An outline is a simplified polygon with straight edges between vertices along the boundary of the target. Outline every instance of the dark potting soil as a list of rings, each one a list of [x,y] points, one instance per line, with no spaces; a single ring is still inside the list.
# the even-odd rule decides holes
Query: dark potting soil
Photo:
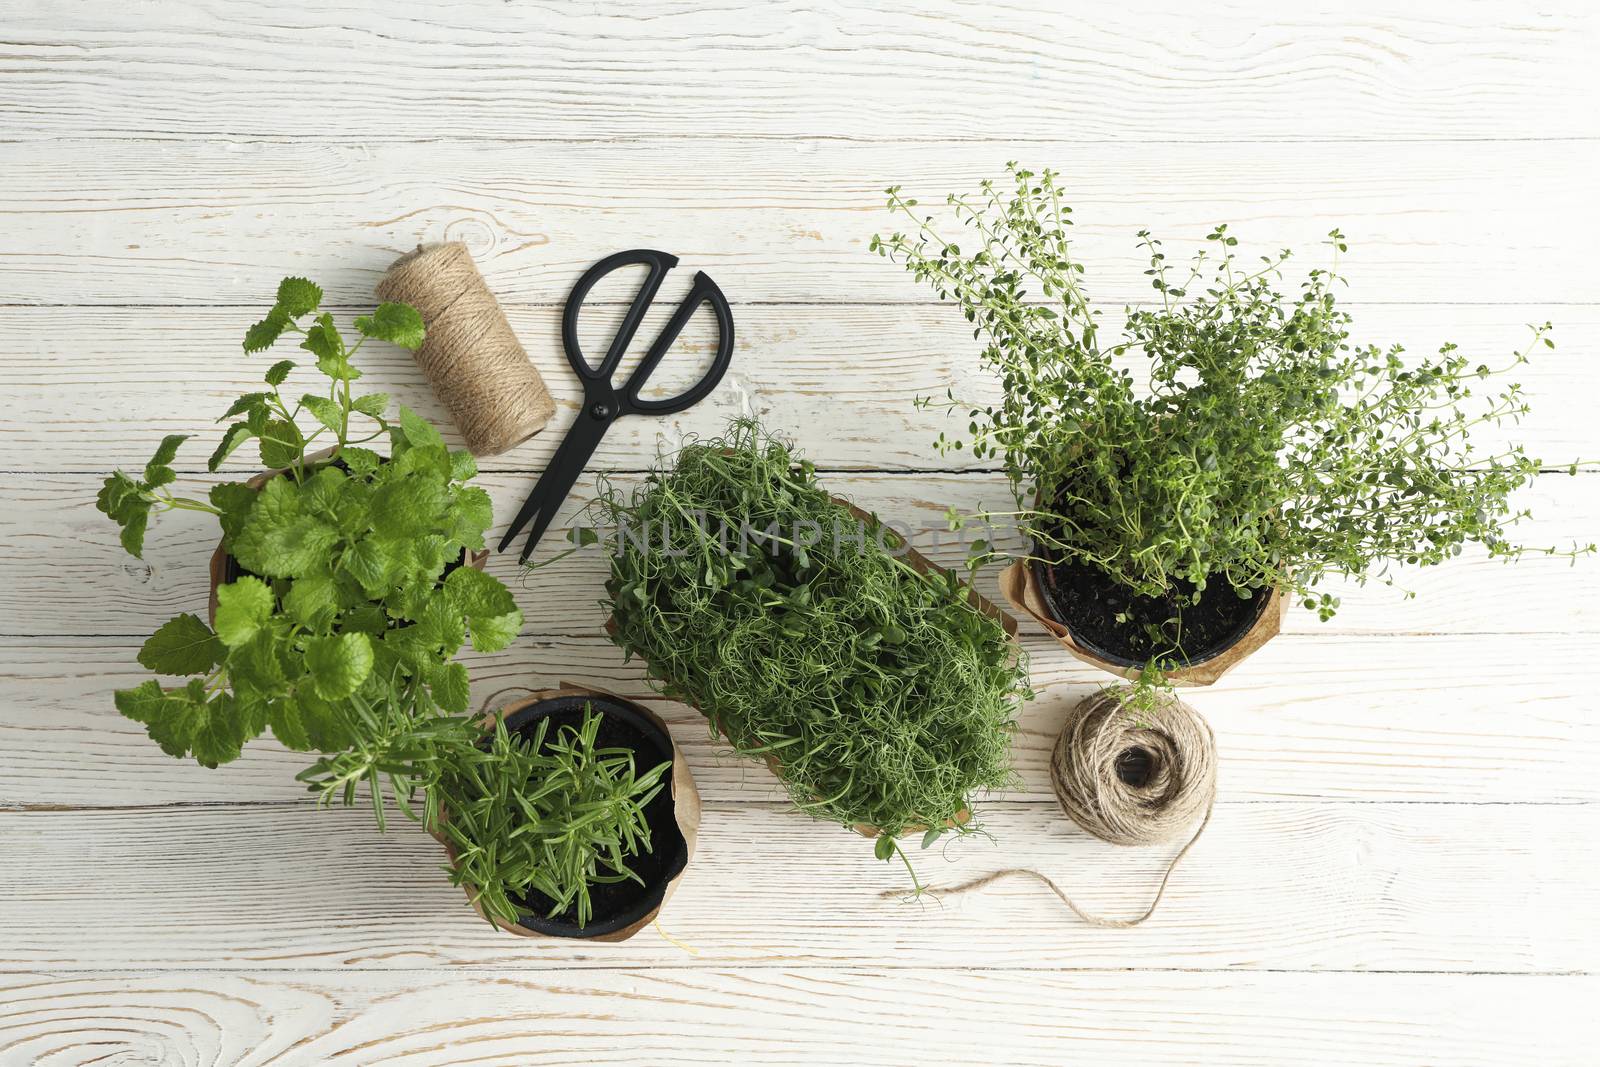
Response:
[[[629,858],[628,865],[644,884],[630,880],[590,886],[591,916],[587,926],[579,930],[576,903],[563,912],[548,918],[555,901],[537,890],[516,901],[525,913],[521,924],[541,932],[570,936],[592,936],[609,925],[620,930],[659,903],[667,884],[687,863],[687,845],[676,820],[670,768],[664,773],[660,790],[644,808],[651,835],[651,849]],[[541,718],[550,720],[545,737],[553,738],[562,726],[581,727],[586,703],[604,716],[596,736],[599,747],[627,748],[634,752],[636,773],[641,774],[673,758],[670,738],[658,732],[646,719],[635,724],[632,710],[599,697],[564,697],[537,705],[509,717],[507,726],[531,742]],[[544,711],[553,703],[560,710]]]
[[[1226,581],[1210,581],[1196,603],[1188,602],[1195,589],[1192,583],[1179,579],[1172,597],[1138,596],[1091,564],[1075,561],[1048,564],[1036,559],[1032,564],[1051,615],[1071,631],[1076,641],[1104,658],[1125,666],[1142,666],[1153,658],[1174,660],[1181,664],[1196,664],[1216,656],[1241,639],[1256,622],[1270,597],[1270,589],[1257,590],[1250,599],[1241,598]],[[1150,626],[1158,628],[1159,640],[1151,634]],[[1117,622],[1119,614],[1129,616],[1125,622]]]

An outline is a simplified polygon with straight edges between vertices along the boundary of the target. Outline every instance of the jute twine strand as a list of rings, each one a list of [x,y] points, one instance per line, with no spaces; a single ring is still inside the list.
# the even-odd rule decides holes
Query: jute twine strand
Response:
[[[1072,709],[1053,749],[1051,764],[1052,786],[1064,811],[1085,831],[1107,842],[1124,845],[1150,845],[1171,841],[1199,819],[1191,836],[1168,864],[1151,904],[1140,914],[1128,919],[1108,919],[1086,911],[1046,875],[1024,867],[1002,870],[936,893],[947,896],[975,891],[1011,876],[1029,877],[1048,888],[1079,918],[1095,926],[1114,928],[1136,927],[1154,914],[1177,867],[1209,824],[1215,797],[1215,740],[1208,724],[1191,706],[1167,694],[1151,709],[1138,709],[1125,705],[1130,687],[1113,687],[1086,698]]]
[[[427,338],[413,356],[436,394],[440,397],[470,450],[476,455],[495,455],[523,442],[543,428],[555,412],[553,400],[463,244],[454,242],[417,250],[398,259],[376,288],[380,300],[410,303],[422,314]]]

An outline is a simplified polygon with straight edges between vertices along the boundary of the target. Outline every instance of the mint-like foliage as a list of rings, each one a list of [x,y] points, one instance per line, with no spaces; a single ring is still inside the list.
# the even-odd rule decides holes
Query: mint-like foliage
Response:
[[[225,548],[246,574],[218,588],[214,629],[193,614],[179,615],[154,633],[139,653],[140,664],[160,675],[191,676],[183,686],[164,688],[153,680],[116,694],[118,710],[144,725],[165,751],[213,766],[237,757],[246,742],[268,730],[294,750],[339,752],[360,736],[362,716],[391,701],[409,718],[464,712],[468,701],[465,672],[449,662],[468,640],[480,651],[497,651],[515,638],[523,617],[499,580],[466,567],[444,574],[465,552],[481,549],[493,515],[487,493],[469,483],[477,471],[469,454],[451,451],[434,427],[404,407],[391,423],[384,394],[352,395],[351,383],[361,375],[352,360],[364,341],[348,346],[329,313],[318,314],[323,290],[305,279],[288,278],[279,287],[276,304],[245,337],[246,352],[262,351],[292,335],[314,356],[325,383],[291,401],[284,389],[296,363],[280,360],[265,371],[263,388],[238,396],[219,421],[230,422],[208,464],[211,471],[252,440],[264,465],[283,470],[258,488],[239,482],[221,482],[203,500],[173,495],[174,462],[186,435],[166,436],[138,476],[118,471],[105,480],[96,504],[119,525],[126,550],[139,556],[151,515],[178,508],[216,515]],[[411,347],[422,343],[422,321],[409,306],[382,305],[362,332]],[[387,446],[387,459],[370,447]]]

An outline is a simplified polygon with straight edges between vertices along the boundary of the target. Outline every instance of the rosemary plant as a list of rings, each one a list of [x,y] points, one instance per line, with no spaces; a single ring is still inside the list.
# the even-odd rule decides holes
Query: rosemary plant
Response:
[[[900,852],[894,839],[910,831],[924,832],[924,848],[948,828],[965,830],[971,795],[1010,783],[1008,752],[1016,707],[1027,692],[1026,664],[998,623],[975,608],[954,576],[922,573],[901,557],[893,534],[874,520],[865,525],[819,486],[813,466],[751,420],[737,420],[723,437],[687,445],[629,497],[609,488],[596,504],[603,525],[619,530],[608,582],[616,644],[642,659],[665,692],[697,707],[742,756],[770,761],[798,807],[821,819],[881,830],[876,853],[885,860]]]

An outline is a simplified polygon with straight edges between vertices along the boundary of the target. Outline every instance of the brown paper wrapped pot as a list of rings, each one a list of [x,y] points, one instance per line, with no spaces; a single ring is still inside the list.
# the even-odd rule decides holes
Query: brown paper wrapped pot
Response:
[[[1046,604],[1033,568],[1024,561],[1017,561],[1002,572],[999,583],[1002,594],[1011,605],[1034,619],[1076,658],[1115,675],[1132,680],[1138,678],[1142,668],[1111,661],[1079,642],[1068,627],[1055,619]],[[1252,625],[1237,641],[1213,655],[1167,672],[1164,676],[1173,684],[1183,686],[1206,686],[1214,683],[1279,632],[1289,603],[1280,590],[1274,590]]]
[[[686,851],[685,865],[667,880],[660,900],[645,913],[621,929],[609,933],[592,936],[579,935],[583,940],[612,943],[627,940],[653,921],[670,898],[693,858],[701,815],[701,802],[693,777],[683,753],[663,721],[648,708],[610,693],[568,683],[558,689],[536,691],[529,696],[485,716],[481,723],[487,730],[498,720],[540,703],[564,697],[592,696],[625,705],[660,729],[670,742],[672,755],[672,771],[669,788],[673,803],[674,820],[684,840]],[[499,930],[521,937],[563,939],[560,935],[546,933],[519,925],[493,920]],[[435,826],[430,832],[444,847],[452,866],[456,859],[454,847]],[[486,918],[471,886],[465,886],[465,891],[475,910]],[[440,818],[448,820],[448,812],[443,812]]]

